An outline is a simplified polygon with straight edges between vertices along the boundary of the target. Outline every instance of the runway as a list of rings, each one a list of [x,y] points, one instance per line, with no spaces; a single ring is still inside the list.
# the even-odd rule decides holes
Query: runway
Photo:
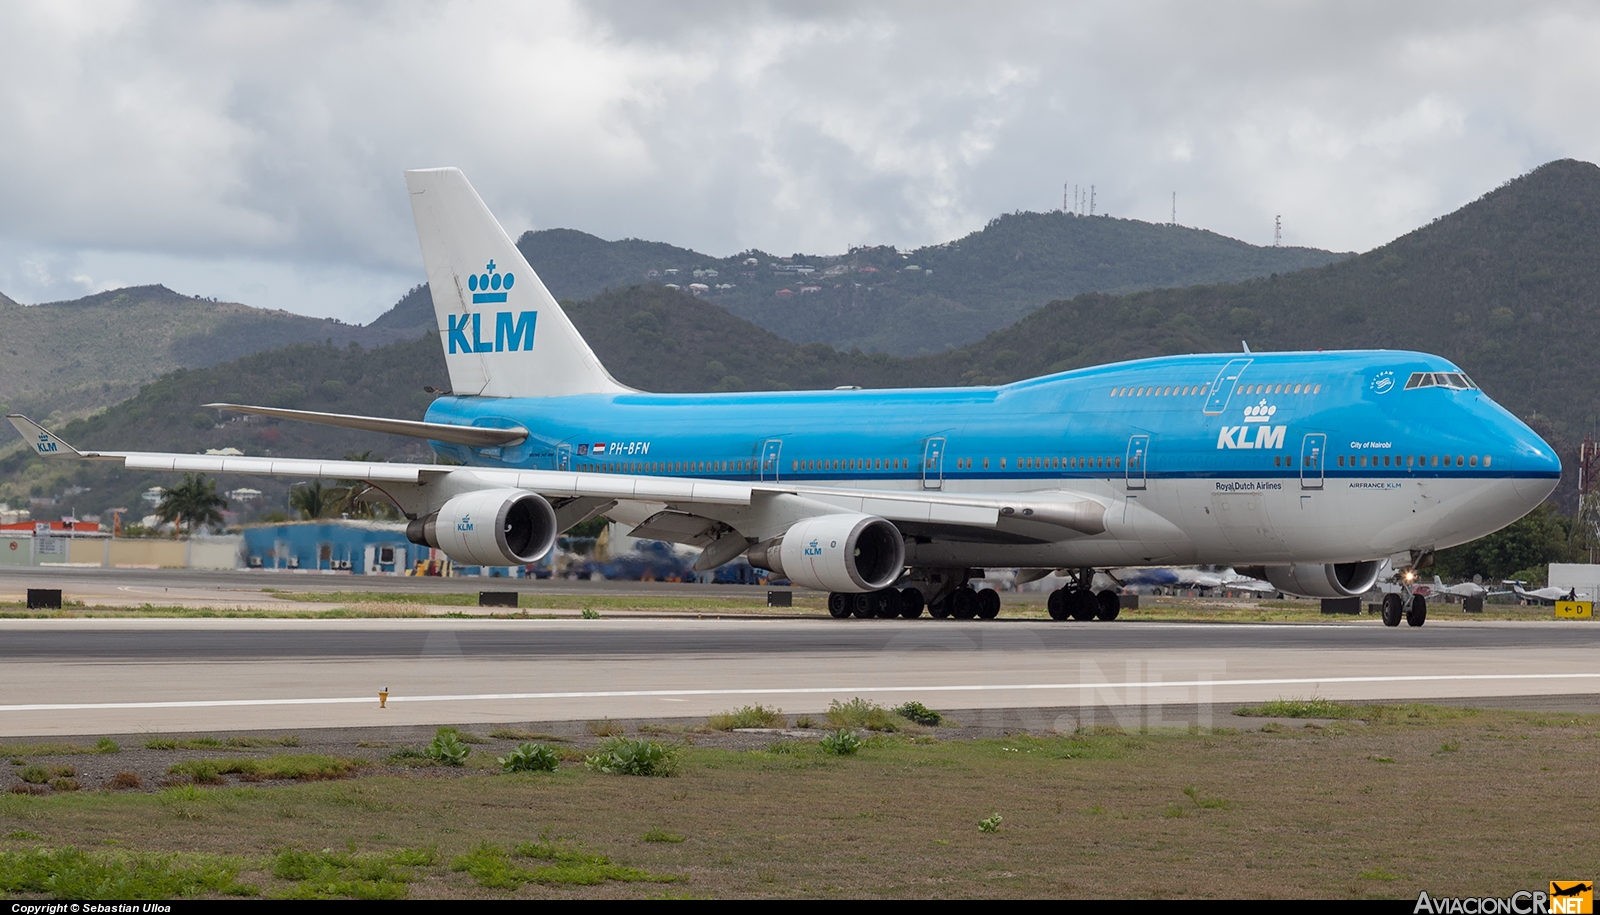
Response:
[[[1017,620],[991,622],[803,619],[743,620],[639,619],[564,620],[32,619],[0,621],[0,736],[268,729],[693,717],[754,703],[810,714],[857,695],[890,706],[913,698],[935,708],[1053,710],[1043,727],[1073,727],[1109,710],[1137,709],[1142,722],[1168,726],[1212,723],[1193,719],[1194,711],[1290,696],[1379,701],[1600,694],[1600,628],[1587,623],[1432,622],[1420,629],[1388,629],[1378,624],[1053,623]],[[378,709],[377,692],[388,688],[388,709]]]

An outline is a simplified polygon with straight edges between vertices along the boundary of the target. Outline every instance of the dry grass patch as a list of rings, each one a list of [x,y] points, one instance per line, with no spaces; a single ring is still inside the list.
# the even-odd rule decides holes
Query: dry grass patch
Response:
[[[56,847],[95,848],[108,837],[138,855],[219,855],[242,863],[232,879],[269,895],[292,892],[295,882],[271,875],[270,864],[284,848],[385,855],[400,849],[437,849],[436,864],[410,866],[409,895],[433,897],[645,897],[669,891],[719,897],[1128,897],[1130,865],[1141,870],[1134,894],[1143,897],[1416,898],[1416,894],[1501,895],[1529,885],[1530,875],[1589,873],[1594,866],[1587,816],[1551,817],[1550,810],[1600,810],[1600,787],[1591,776],[1600,717],[1383,705],[1363,726],[1275,732],[1124,732],[1103,728],[1067,735],[917,742],[898,734],[874,734],[853,756],[828,756],[814,740],[790,740],[752,751],[684,747],[672,778],[622,778],[571,765],[540,775],[388,776],[264,787],[180,788],[154,793],[81,792],[43,796],[0,794],[0,834],[44,835]],[[682,878],[669,886],[604,877],[604,882],[530,882],[527,875],[565,862],[516,852],[541,832],[541,844],[606,859],[605,865]],[[0,837],[0,852],[20,853],[39,841]],[[998,813],[994,833],[979,827]],[[452,871],[463,858],[482,864]]]

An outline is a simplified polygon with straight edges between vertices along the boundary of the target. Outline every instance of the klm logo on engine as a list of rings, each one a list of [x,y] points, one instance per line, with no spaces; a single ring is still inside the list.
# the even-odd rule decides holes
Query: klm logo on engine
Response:
[[[533,351],[537,311],[499,311],[492,314],[494,324],[493,339],[484,339],[485,313],[474,312],[460,315],[447,315],[448,354],[529,351]],[[466,282],[474,305],[507,303],[509,292],[516,282],[513,273],[497,273],[494,261],[490,259],[482,273],[469,276]]]
[[[461,519],[457,522],[456,527],[458,532],[474,532],[474,524],[470,515],[463,515]]]
[[[1222,426],[1216,448],[1221,449],[1283,449],[1287,426],[1259,426]],[[1254,438],[1249,434],[1254,430]]]
[[[819,540],[813,539],[807,545],[804,550],[804,556],[822,556],[823,550],[820,546]]]

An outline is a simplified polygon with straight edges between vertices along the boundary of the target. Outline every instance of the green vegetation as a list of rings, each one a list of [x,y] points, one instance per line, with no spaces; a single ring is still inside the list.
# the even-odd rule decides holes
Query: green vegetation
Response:
[[[836,728],[862,728],[873,731],[886,732],[894,732],[900,730],[907,722],[896,713],[856,696],[848,702],[842,703],[836,700],[831,701],[826,714],[827,720]]]
[[[73,848],[49,849],[37,848],[18,852],[0,851],[0,892],[10,895],[35,894],[56,899],[150,899],[189,898],[207,894],[243,896],[256,895],[258,888],[235,881],[241,867],[237,860],[218,856],[194,854],[177,855],[88,852]]]
[[[991,833],[997,832],[1003,819],[1001,815],[997,812],[979,821],[978,827],[980,832]]]
[[[23,744],[0,744],[0,756],[13,757],[80,755],[115,753],[120,751],[120,747],[110,738],[101,738],[92,746],[61,743]]]
[[[893,709],[894,713],[916,724],[927,726],[938,726],[944,718],[939,712],[929,709],[918,701],[909,701]]]
[[[234,774],[246,781],[279,780],[313,781],[346,778],[369,763],[363,760],[314,754],[272,756],[259,759],[249,758],[197,759],[177,763],[168,769],[169,774],[187,776],[199,784],[214,784],[223,781],[221,775]]]
[[[830,733],[821,738],[819,746],[824,753],[838,756],[851,755],[857,752],[862,745],[862,741],[855,731],[841,728]]]
[[[1336,719],[1360,718],[1361,707],[1313,697],[1307,699],[1293,698],[1277,699],[1254,706],[1236,708],[1233,713],[1237,716]]]
[[[610,737],[603,741],[596,750],[585,758],[585,766],[594,771],[611,774],[641,776],[671,776],[677,771],[683,748],[673,745],[664,745],[654,741],[621,737]]]
[[[277,747],[296,747],[300,745],[300,739],[296,734],[274,737],[253,737],[235,736],[224,738],[207,736],[176,738],[172,737],[153,737],[146,740],[143,747],[153,750],[202,749],[231,749]]]
[[[405,898],[408,894],[408,884],[421,878],[417,868],[432,866],[439,862],[437,852],[431,849],[400,849],[393,852],[358,854],[353,851],[339,852],[325,849],[318,853],[284,848],[274,856],[269,870],[274,877],[295,882],[295,887],[273,895],[278,898],[301,899],[339,898],[388,900]]]
[[[747,728],[782,728],[787,721],[781,709],[752,705],[713,715],[707,719],[707,725],[710,729],[723,731]]]
[[[1330,263],[1345,256],[1315,249],[1259,247],[1203,230],[1110,218],[1082,218],[1061,212],[1004,214],[964,238],[899,255],[892,247],[860,247],[840,256],[798,254],[784,258],[755,250],[720,259],[672,246],[632,239],[610,242],[574,230],[558,229],[524,233],[517,244],[558,299],[587,299],[641,283],[705,283],[713,288],[707,296],[723,308],[787,339],[906,355],[963,345],[1010,324],[1049,301],[1088,292],[1125,293],[1143,289],[1236,281]],[[799,265],[814,266],[819,273],[808,276],[784,270]],[[717,270],[717,277],[693,277],[696,268]],[[682,274],[647,277],[647,271],[672,269]],[[780,288],[797,294],[802,286],[815,287],[811,293],[780,296]]]
[[[1141,850],[1161,852],[1161,866],[1141,892],[1158,897],[1265,898],[1289,885],[1315,898],[1414,897],[1419,890],[1448,883],[1461,895],[1492,895],[1532,873],[1581,873],[1592,855],[1584,817],[1551,818],[1551,804],[1589,804],[1593,744],[1600,732],[1600,716],[1389,704],[1364,723],[1267,732],[1221,728],[1124,731],[1101,727],[1060,734],[930,741],[890,733],[870,738],[871,751],[846,760],[824,753],[818,740],[791,740],[751,751],[685,746],[677,778],[621,780],[574,765],[539,778],[501,776],[486,769],[450,778],[372,777],[264,786],[0,796],[0,892],[9,897],[221,896],[230,891],[268,898],[321,896],[465,898],[646,898],[669,888],[709,897],[857,896],[1027,898],[1070,892],[1075,897],[1127,897],[1129,856]],[[130,889],[127,878],[140,860],[148,880],[189,874],[189,884]],[[972,836],[976,825],[999,814],[996,833]],[[685,881],[665,886],[637,879],[633,871]],[[1494,772],[1492,792],[1463,771]],[[1063,834],[1076,837],[1075,854],[1061,853]],[[1450,835],[1448,856],[1429,840]],[[82,861],[101,870],[89,886]],[[39,882],[54,872],[68,890]],[[917,852],[886,858],[886,847]],[[1377,870],[1372,848],[1386,849]]]
[[[555,885],[597,885],[609,882],[672,882],[681,878],[613,864],[607,856],[585,852],[541,840],[537,842],[517,844],[509,855],[502,847],[484,843],[452,861],[452,869],[470,874],[481,886],[498,889],[517,889],[528,883]],[[530,868],[519,866],[512,861],[512,856],[549,863]]]
[[[159,285],[111,290],[70,301],[22,307],[0,294],[0,391],[4,391],[7,408],[53,423],[87,414],[136,395],[143,384],[174,370],[199,368],[296,343],[375,346],[418,336],[423,330],[374,325],[366,328],[333,321],[180,295]],[[0,445],[16,441],[12,428],[5,426]],[[205,414],[207,427],[217,421],[214,411],[191,411]],[[185,426],[201,422],[196,415],[183,415]]]
[[[559,767],[560,755],[546,744],[526,742],[521,744],[505,756],[496,759],[505,772],[536,771],[554,771]]]
[[[473,749],[464,742],[460,733],[457,729],[449,727],[441,727],[437,731],[434,739],[423,752],[424,757],[444,765],[458,767],[463,765]]]

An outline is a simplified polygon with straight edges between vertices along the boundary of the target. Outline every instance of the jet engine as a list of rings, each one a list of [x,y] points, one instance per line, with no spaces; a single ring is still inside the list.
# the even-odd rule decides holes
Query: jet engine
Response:
[[[898,529],[885,519],[863,514],[829,514],[806,519],[794,524],[782,536],[752,546],[746,555],[751,564],[787,578],[795,584],[823,591],[857,593],[880,590],[892,584],[901,574],[905,558],[904,542]]]
[[[558,533],[556,515],[551,505],[537,493],[516,489],[496,489],[471,492],[452,498],[437,512],[410,522],[406,534],[411,542],[439,549],[457,563],[465,565],[518,565],[538,560],[552,548]]]
[[[1310,598],[1333,598],[1357,596],[1371,589],[1375,584],[1383,564],[1381,560],[1329,564],[1299,564],[1284,566],[1269,566],[1264,569],[1266,580],[1282,592]]]

